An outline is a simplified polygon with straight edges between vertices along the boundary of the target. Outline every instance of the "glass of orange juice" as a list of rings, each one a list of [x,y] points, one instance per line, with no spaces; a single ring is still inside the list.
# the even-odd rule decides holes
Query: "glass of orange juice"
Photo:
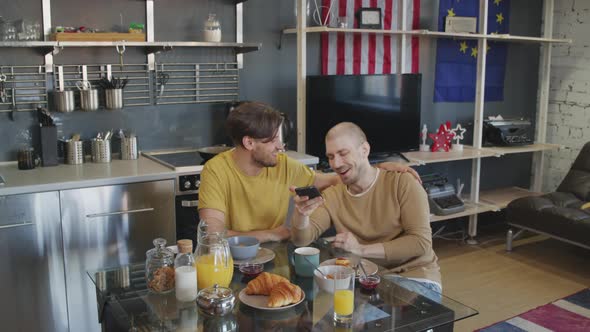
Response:
[[[333,274],[334,280],[334,321],[337,323],[347,324],[352,322],[352,318],[354,310],[354,296],[355,272],[350,268],[343,268],[338,270]]]

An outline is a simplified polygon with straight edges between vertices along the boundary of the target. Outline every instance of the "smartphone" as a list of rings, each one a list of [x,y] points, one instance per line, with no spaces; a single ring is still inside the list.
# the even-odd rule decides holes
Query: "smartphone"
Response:
[[[319,190],[314,186],[309,186],[307,187],[303,187],[295,188],[295,193],[296,191],[297,195],[301,197],[306,196],[310,199],[317,198],[315,197],[321,196],[321,194]]]

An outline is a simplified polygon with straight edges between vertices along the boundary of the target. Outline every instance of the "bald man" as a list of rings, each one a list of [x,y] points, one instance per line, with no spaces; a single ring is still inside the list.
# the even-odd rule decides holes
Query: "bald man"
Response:
[[[333,245],[359,256],[373,259],[381,265],[390,268],[399,282],[412,289],[425,288],[437,294],[429,296],[438,299],[442,290],[440,270],[432,246],[432,234],[429,221],[429,208],[426,193],[418,181],[409,174],[385,171],[371,166],[369,160],[370,146],[363,131],[354,123],[344,122],[338,124],[328,131],[325,140],[327,157],[331,167],[341,179],[341,183],[325,190],[322,196],[312,199],[296,196],[294,200],[296,207],[291,223],[291,234],[293,243],[298,246],[305,246],[314,241],[333,224],[337,233]]]

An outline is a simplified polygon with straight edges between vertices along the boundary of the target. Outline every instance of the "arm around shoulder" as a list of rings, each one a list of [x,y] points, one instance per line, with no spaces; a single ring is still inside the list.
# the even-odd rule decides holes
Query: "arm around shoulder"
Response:
[[[330,187],[330,186],[334,186],[340,183],[340,177],[335,174],[328,174],[317,172],[316,173],[313,185],[319,189],[321,191],[322,191]]]

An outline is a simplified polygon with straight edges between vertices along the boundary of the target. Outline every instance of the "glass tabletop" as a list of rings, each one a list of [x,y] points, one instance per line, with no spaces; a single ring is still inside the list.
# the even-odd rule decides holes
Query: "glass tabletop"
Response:
[[[184,303],[176,300],[174,292],[162,295],[149,292],[146,287],[143,263],[98,271],[89,271],[88,275],[96,286],[99,305],[99,317],[103,317],[102,309],[106,305],[111,307],[111,313],[120,330],[149,331],[175,331],[192,330],[205,331],[209,330],[228,331],[238,328],[244,331],[278,329],[297,331],[321,331],[333,329],[333,294],[321,290],[314,279],[296,276],[290,261],[294,248],[291,243],[270,243],[261,245],[274,251],[276,256],[272,261],[265,264],[264,270],[286,277],[301,287],[305,294],[305,300],[297,306],[279,311],[268,311],[252,308],[239,301],[238,295],[250,279],[243,276],[236,267],[230,287],[236,297],[236,306],[231,314],[221,317],[211,317],[199,312],[195,302]],[[447,325],[459,320],[476,315],[478,311],[440,294],[427,297],[418,293],[427,294],[425,289],[412,291],[401,286],[394,279],[386,278],[387,272],[384,268],[379,267],[381,282],[375,291],[363,291],[357,281],[355,288],[353,321],[351,330],[386,331],[420,331]],[[320,249],[320,261],[345,255],[341,252],[335,252],[328,243],[320,241],[313,245]]]

